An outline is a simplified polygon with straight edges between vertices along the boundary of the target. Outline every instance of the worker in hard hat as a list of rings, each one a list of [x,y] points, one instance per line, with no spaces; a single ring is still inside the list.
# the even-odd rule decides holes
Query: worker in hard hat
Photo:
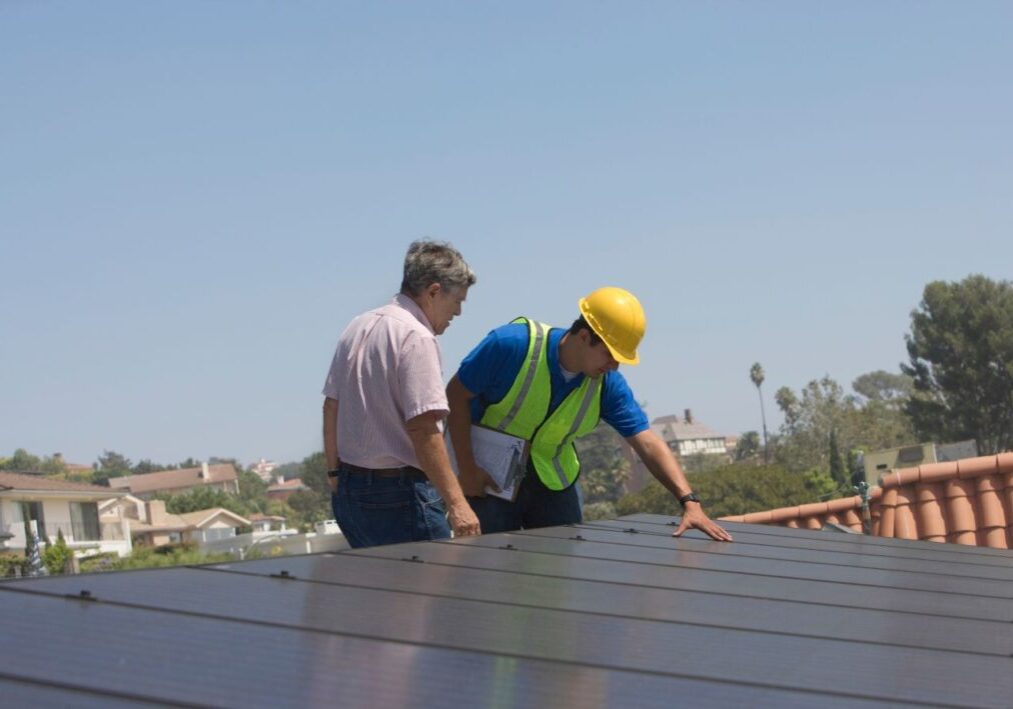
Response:
[[[646,320],[642,306],[632,294],[621,288],[604,286],[579,301],[580,315],[568,329],[556,328],[522,317],[492,331],[465,358],[446,389],[450,408],[448,428],[454,450],[462,488],[477,515],[484,533],[579,523],[583,520],[576,483],[581,469],[573,441],[591,432],[601,419],[607,422],[628,442],[654,476],[677,498],[685,511],[674,536],[697,527],[715,540],[731,541],[731,535],[707,516],[668,445],[650,429],[648,418],[617,367],[640,362],[637,349],[645,332]],[[497,488],[492,478],[476,463],[472,439],[472,423],[529,441],[526,471],[512,500],[486,494],[486,487]]]

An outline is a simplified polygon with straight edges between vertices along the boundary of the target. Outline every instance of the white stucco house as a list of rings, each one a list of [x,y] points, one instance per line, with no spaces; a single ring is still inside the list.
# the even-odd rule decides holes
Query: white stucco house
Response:
[[[0,472],[0,550],[24,551],[26,544],[26,522],[34,522],[41,540],[55,541],[61,532],[67,544],[79,556],[111,552],[124,556],[131,552],[131,539],[126,522],[122,519],[100,518],[98,507],[101,501],[122,496],[107,487],[66,481],[32,473]]]

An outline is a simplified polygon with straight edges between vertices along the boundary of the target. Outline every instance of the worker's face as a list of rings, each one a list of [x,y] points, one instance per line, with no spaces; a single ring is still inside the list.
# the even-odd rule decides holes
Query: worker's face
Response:
[[[446,289],[439,284],[432,284],[424,291],[420,305],[428,318],[435,334],[440,335],[448,328],[451,320],[462,312],[462,305],[466,299],[468,288]]]
[[[616,370],[619,364],[612,355],[607,346],[601,341],[591,344],[591,334],[586,330],[581,330],[579,334],[583,345],[584,358],[583,375],[590,377],[599,377],[612,370]]]

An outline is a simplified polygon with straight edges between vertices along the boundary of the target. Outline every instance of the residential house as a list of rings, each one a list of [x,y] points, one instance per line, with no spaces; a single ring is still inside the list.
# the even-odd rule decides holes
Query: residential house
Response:
[[[650,427],[669,447],[679,460],[693,455],[718,456],[730,461],[726,441],[726,437],[694,419],[690,409],[686,409],[682,419],[674,415],[668,415],[655,418]],[[624,450],[630,464],[631,474],[626,489],[630,493],[639,491],[653,478],[643,463],[627,445]]]
[[[278,466],[278,463],[261,458],[259,461],[251,466],[251,471],[260,477],[264,482],[269,483],[271,482],[274,476],[273,472]]]
[[[286,530],[286,526],[287,520],[284,516],[268,515],[260,513],[256,513],[249,516],[253,532],[273,532]]]
[[[223,539],[234,537],[240,528],[250,526],[250,520],[223,508],[214,508],[179,514],[174,514],[166,512],[164,500],[149,500],[144,503],[141,519],[130,519],[130,533],[135,543],[147,546],[158,546],[170,543],[187,542],[195,542],[200,546]]]
[[[272,500],[287,501],[289,497],[296,492],[309,490],[310,488],[304,484],[300,477],[278,482],[268,487],[266,491],[267,497]]]
[[[113,552],[121,556],[129,554],[131,550],[131,540],[126,524],[121,520],[101,520],[98,508],[100,501],[123,495],[103,486],[64,481],[37,474],[0,472],[0,548],[24,551],[26,543],[25,521],[34,521],[40,538],[55,542],[61,531],[68,546],[79,555],[90,553]]]
[[[139,498],[147,500],[159,494],[182,494],[201,487],[211,487],[233,495],[239,495],[238,476],[234,466],[230,463],[209,465],[203,462],[202,467],[161,471],[139,475],[110,478],[109,486],[115,490],[129,493]]]

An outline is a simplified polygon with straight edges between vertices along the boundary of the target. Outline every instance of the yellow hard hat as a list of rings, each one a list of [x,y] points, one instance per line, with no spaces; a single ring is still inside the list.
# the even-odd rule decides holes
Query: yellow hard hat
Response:
[[[580,311],[595,333],[600,337],[616,360],[621,363],[634,365],[639,363],[637,348],[645,333],[646,321],[644,310],[635,296],[624,289],[616,287],[601,287],[579,301]]]

